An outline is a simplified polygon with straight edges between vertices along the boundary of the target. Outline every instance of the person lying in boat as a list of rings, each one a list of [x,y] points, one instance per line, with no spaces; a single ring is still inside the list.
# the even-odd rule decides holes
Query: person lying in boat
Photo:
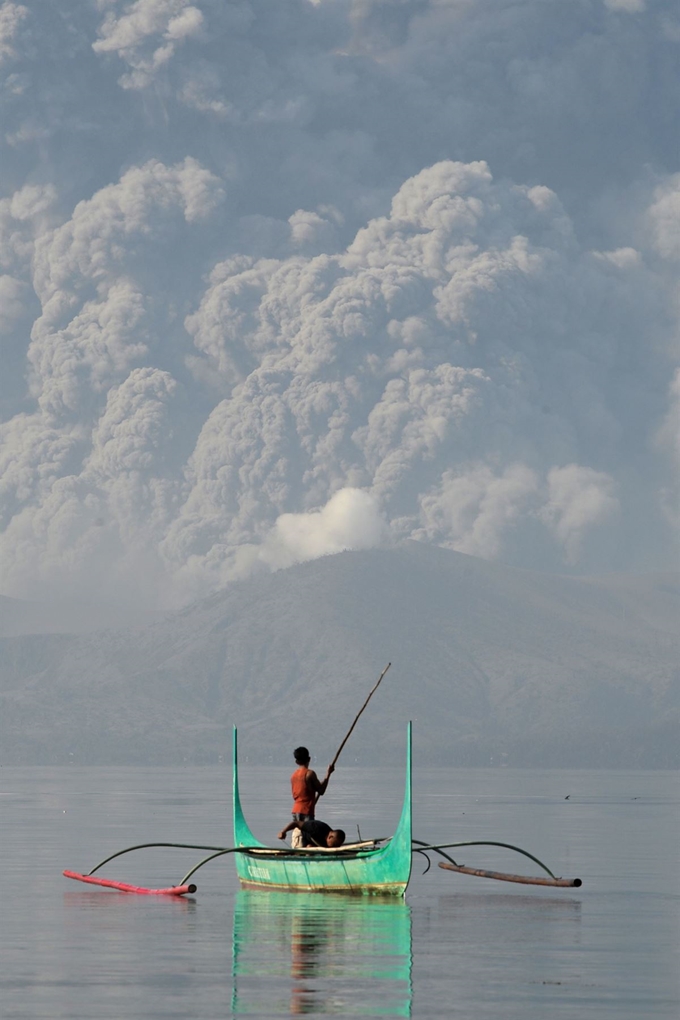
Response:
[[[292,816],[294,824],[287,827],[285,831],[298,828],[302,822],[314,819],[316,799],[325,793],[330,776],[334,770],[334,766],[329,765],[324,780],[320,781],[314,771],[309,768],[310,754],[306,747],[300,746],[294,750],[294,758],[298,767],[291,776],[291,786],[293,799]],[[293,847],[304,845],[300,835],[294,832],[292,840]]]
[[[279,839],[285,840],[287,832],[299,829],[302,836],[301,846],[305,847],[314,846],[337,848],[342,846],[345,840],[345,832],[341,829],[333,829],[321,820],[311,819],[300,822],[293,820],[277,835]]]

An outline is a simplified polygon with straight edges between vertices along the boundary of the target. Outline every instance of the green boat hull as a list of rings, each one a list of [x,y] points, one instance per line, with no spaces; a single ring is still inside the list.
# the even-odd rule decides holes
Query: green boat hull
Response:
[[[407,753],[405,794],[400,820],[394,835],[384,846],[355,850],[286,852],[268,847],[254,837],[244,817],[240,800],[238,778],[237,733],[234,729],[233,764],[233,799],[234,847],[249,848],[234,855],[240,884],[245,888],[252,888],[308,892],[326,892],[370,895],[383,894],[402,896],[405,892],[410,876],[412,860],[411,755],[411,726],[409,722],[407,733]]]

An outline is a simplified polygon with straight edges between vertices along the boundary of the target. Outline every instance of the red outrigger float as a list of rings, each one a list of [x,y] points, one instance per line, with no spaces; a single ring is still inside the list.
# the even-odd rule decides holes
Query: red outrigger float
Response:
[[[62,872],[65,877],[70,878],[86,883],[102,886],[124,892],[146,895],[182,896],[196,892],[196,885],[190,884],[158,889],[145,888],[90,875],[85,875],[67,869]]]

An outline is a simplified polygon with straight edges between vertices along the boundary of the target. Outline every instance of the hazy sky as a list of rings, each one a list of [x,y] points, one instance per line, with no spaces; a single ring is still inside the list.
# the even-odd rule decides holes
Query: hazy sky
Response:
[[[680,9],[674,0],[88,0],[0,3],[1,156],[0,227],[0,559],[4,594],[35,598],[98,597],[163,607],[178,605],[240,577],[347,547],[362,548],[412,538],[525,567],[584,572],[677,567],[680,265]]]

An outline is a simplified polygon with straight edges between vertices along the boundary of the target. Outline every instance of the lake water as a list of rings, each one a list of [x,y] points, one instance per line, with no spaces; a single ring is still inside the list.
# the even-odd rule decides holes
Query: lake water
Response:
[[[230,768],[72,768],[1,768],[0,832],[3,879],[0,931],[0,1016],[4,1018],[170,1018],[286,1017],[295,1015],[453,1017],[478,1020],[677,1019],[680,1014],[680,790],[677,772],[528,771],[509,769],[416,769],[414,776],[414,836],[427,841],[490,839],[520,845],[545,862],[558,875],[583,879],[581,889],[549,889],[506,884],[442,871],[418,855],[405,901],[239,891],[231,859],[222,857],[197,873],[194,899],[144,897],[87,887],[61,877],[63,867],[84,872],[117,848],[153,840],[229,846],[230,842]],[[354,834],[385,836],[393,831],[401,808],[403,777],[398,770],[339,767],[318,815]],[[257,836],[272,843],[289,814],[288,769],[246,766],[241,777],[243,806]],[[101,872],[107,877],[153,887],[175,884],[202,855],[198,850],[143,850],[110,863]],[[512,872],[539,873],[529,861],[507,851],[481,847],[454,851],[458,863]]]

